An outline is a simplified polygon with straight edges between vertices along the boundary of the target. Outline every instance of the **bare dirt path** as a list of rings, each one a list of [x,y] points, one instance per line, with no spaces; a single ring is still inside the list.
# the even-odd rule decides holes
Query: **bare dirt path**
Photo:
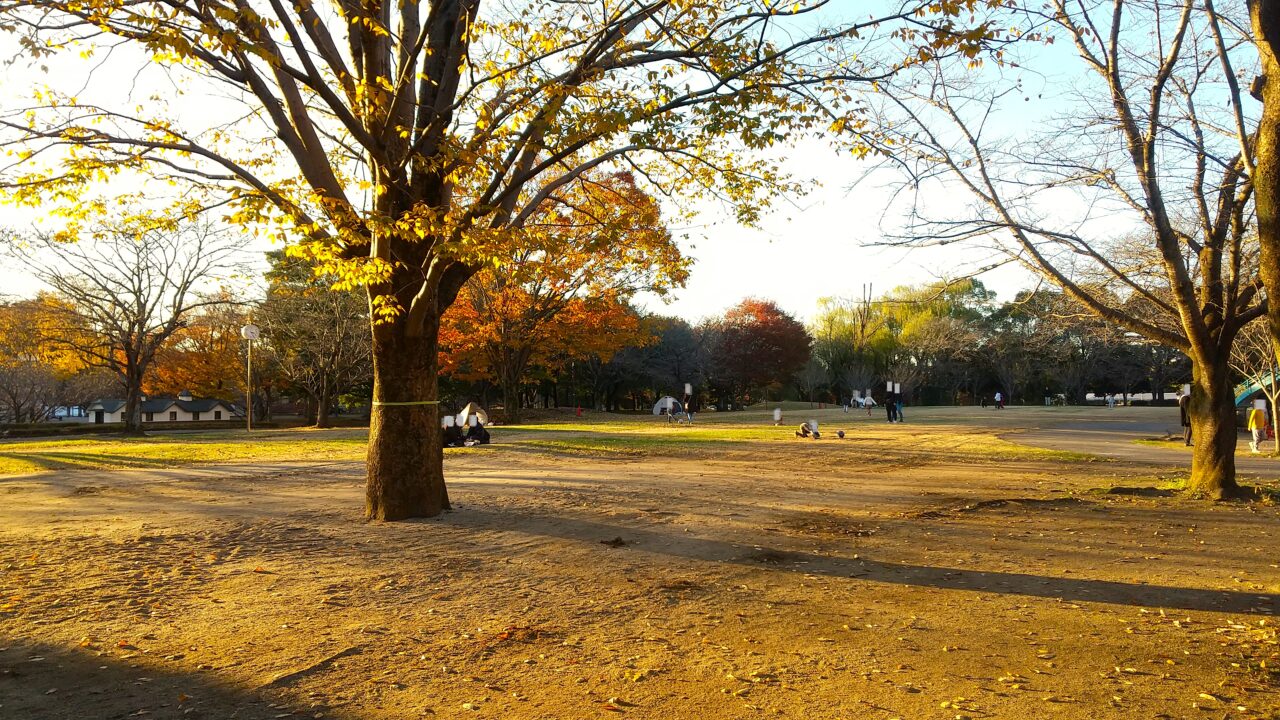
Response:
[[[384,525],[362,523],[360,463],[292,464],[0,478],[0,718],[592,718],[622,715],[638,718],[1270,718],[1280,708],[1275,623],[1280,608],[1280,514],[1274,506],[1216,505],[1173,498],[1106,495],[1097,487],[1150,483],[1153,471],[1135,464],[1003,459],[982,464],[912,451],[897,444],[779,441],[612,458],[533,453],[501,447],[447,457],[457,511],[433,520]],[[948,426],[961,442],[969,430]]]
[[[1102,410],[1087,419],[1074,415],[1056,421],[1051,415],[1043,418],[1044,427],[1006,434],[1005,438],[1022,444],[1050,449],[1094,454],[1156,466],[1190,469],[1190,449],[1183,444],[1176,409],[1160,408]],[[1280,479],[1280,458],[1250,454],[1248,434],[1242,433],[1237,436],[1237,470],[1251,480],[1273,483]],[[1164,438],[1174,438],[1170,442],[1158,445],[1148,443]],[[1268,441],[1263,450],[1270,450],[1273,444]]]

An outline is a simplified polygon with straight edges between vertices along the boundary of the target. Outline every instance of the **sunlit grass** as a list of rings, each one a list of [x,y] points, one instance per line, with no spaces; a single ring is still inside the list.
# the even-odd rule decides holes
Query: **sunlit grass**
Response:
[[[863,421],[842,425],[830,420],[822,423],[823,439],[817,441],[796,439],[793,426],[704,423],[690,425],[661,422],[627,421],[602,423],[578,422],[526,424],[504,428],[513,435],[502,443],[548,452],[587,456],[630,457],[677,454],[693,450],[710,451],[716,446],[743,451],[757,450],[763,459],[782,451],[777,445],[809,451],[825,448],[834,453],[925,453],[971,459],[1090,461],[1102,459],[1088,454],[1029,447],[1005,440],[993,432],[973,429],[918,429],[910,425],[867,422]],[[838,429],[846,430],[846,438],[840,441],[835,434]]]
[[[707,414],[710,419],[679,425],[654,416],[607,416],[594,414],[561,422],[542,421],[493,428],[493,446],[468,450],[450,450],[448,454],[533,452],[561,456],[628,459],[724,454],[763,461],[801,452],[813,463],[863,462],[886,456],[911,456],[933,461],[1091,461],[1100,459],[1086,454],[1029,447],[1000,438],[996,429],[968,426],[933,427],[925,423],[887,424],[864,414],[844,414],[837,409],[824,414],[791,412],[782,427],[774,426],[769,415],[745,413]],[[357,428],[324,430],[296,429],[254,431],[226,430],[159,434],[143,437],[84,437],[0,443],[0,476],[70,469],[102,470],[183,466],[218,463],[306,461],[363,461],[368,431]],[[794,432],[802,417],[818,417],[824,439],[816,441],[796,439]],[[838,428],[847,431],[845,440],[835,438]]]
[[[303,430],[254,432],[251,436],[243,431],[218,431],[138,437],[100,437],[16,442],[0,444],[0,475],[14,475],[65,469],[107,470],[128,468],[173,467],[224,462],[358,460],[364,458],[367,433],[362,430],[311,432]]]

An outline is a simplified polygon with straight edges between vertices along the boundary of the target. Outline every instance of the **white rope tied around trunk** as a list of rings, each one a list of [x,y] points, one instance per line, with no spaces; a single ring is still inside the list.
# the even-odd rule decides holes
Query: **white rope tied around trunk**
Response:
[[[436,405],[440,404],[441,400],[430,400],[428,401],[394,402],[389,402],[373,401],[371,405],[378,406],[407,406],[430,405]]]

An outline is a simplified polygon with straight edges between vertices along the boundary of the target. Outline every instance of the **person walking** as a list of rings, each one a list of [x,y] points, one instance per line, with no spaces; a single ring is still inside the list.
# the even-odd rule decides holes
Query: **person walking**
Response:
[[[1002,391],[997,391],[994,396],[995,405],[995,409],[999,410],[1004,408],[1004,397]]]
[[[1185,446],[1193,446],[1192,428],[1189,413],[1191,398],[1190,393],[1180,392],[1178,398],[1178,404],[1180,412],[1180,421],[1184,434],[1184,442]]]
[[[1268,424],[1268,418],[1266,410],[1258,405],[1263,403],[1257,403],[1250,411],[1248,419],[1248,428],[1251,434],[1250,448],[1252,453],[1256,454],[1260,453],[1259,444],[1266,440],[1266,431]]]
[[[886,397],[884,405],[886,412],[887,422],[892,423],[896,422],[896,412],[897,408],[895,399],[892,393],[888,393]]]
[[[906,421],[903,414],[904,402],[904,395],[901,393],[895,393],[896,407],[897,422],[902,423]]]

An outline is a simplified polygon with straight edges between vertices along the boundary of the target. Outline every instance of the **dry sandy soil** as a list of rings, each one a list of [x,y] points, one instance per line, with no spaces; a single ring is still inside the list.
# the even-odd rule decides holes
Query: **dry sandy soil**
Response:
[[[363,523],[360,463],[282,464],[0,478],[0,718],[335,718],[913,718],[1279,718],[1280,511],[1272,504],[1212,504],[1165,493],[1107,494],[1110,485],[1154,487],[1167,469],[1134,462],[962,456],[912,447],[910,430],[880,426],[845,441],[768,440],[607,456],[545,453],[501,445],[519,430],[495,430],[495,447],[447,457],[455,512],[430,520],[383,525]],[[957,424],[946,430],[961,441],[982,428]]]

